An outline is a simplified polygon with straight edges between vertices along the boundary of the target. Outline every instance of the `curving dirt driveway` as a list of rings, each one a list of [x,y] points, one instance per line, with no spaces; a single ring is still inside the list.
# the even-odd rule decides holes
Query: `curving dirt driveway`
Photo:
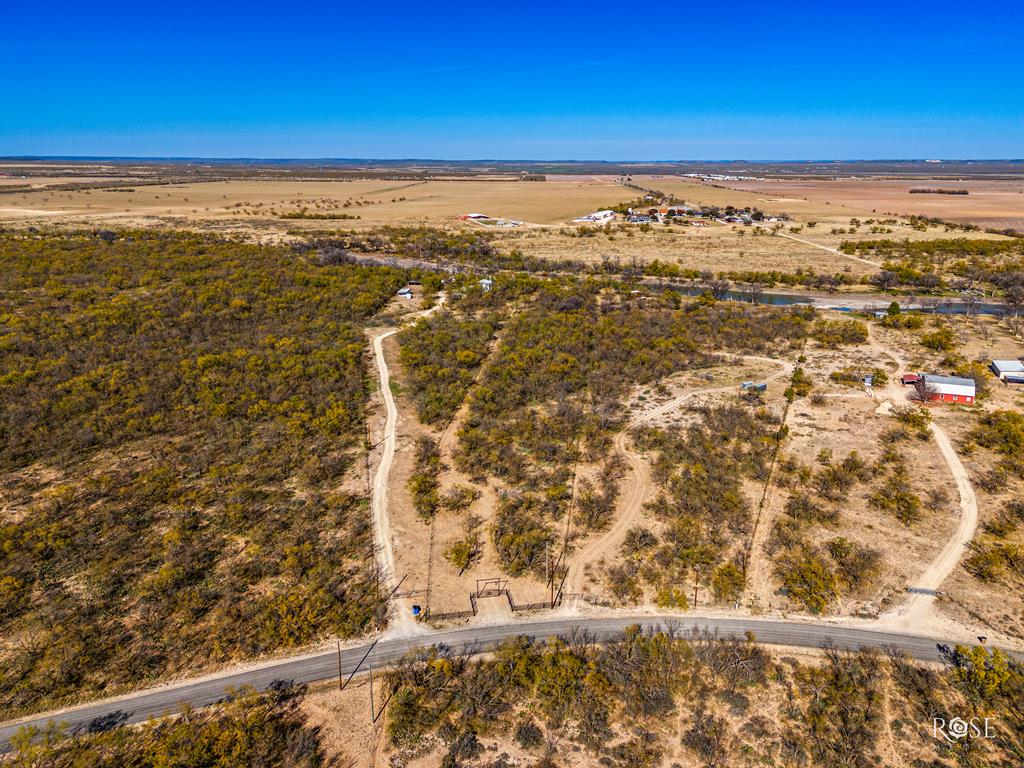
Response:
[[[975,533],[978,522],[978,510],[976,497],[966,471],[946,433],[932,421],[930,429],[956,483],[960,499],[960,517],[957,529],[925,571],[911,586],[919,589],[938,590],[957,567]],[[899,608],[892,617],[903,625],[914,625],[922,622],[934,607],[935,596],[931,594],[911,593],[910,599]]]
[[[960,516],[956,531],[921,575],[909,586],[918,589],[936,591],[954,571],[975,533],[978,522],[977,500],[967,472],[944,430],[932,420],[930,430],[956,484],[960,501]],[[935,602],[935,594],[911,592],[909,599],[884,616],[882,620],[898,626],[918,625],[927,620]],[[896,363],[897,368],[890,378],[884,394],[895,404],[906,401],[905,391],[898,378],[906,371],[907,363],[901,356],[882,344],[869,332],[869,343],[873,350],[888,357]]]
[[[647,421],[665,416],[694,396],[735,390],[737,385],[731,384],[725,386],[692,390],[681,394],[630,422],[614,438],[614,448],[626,461],[630,469],[630,473],[620,493],[619,513],[611,526],[597,537],[583,546],[572,559],[566,579],[565,592],[580,595],[586,585],[585,565],[616,554],[629,529],[637,522],[643,511],[644,502],[651,490],[652,484],[648,465],[629,446],[629,432]],[[766,379],[771,382],[791,372],[794,366],[787,361],[757,356],[743,356],[744,361],[768,362],[783,365],[782,370]]]

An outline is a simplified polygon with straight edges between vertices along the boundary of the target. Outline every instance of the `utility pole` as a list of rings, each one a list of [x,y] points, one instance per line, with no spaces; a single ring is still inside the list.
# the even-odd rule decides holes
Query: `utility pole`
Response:
[[[694,571],[695,578],[694,587],[694,595],[693,604],[695,608],[698,603],[698,575],[699,573],[697,568],[695,566]]]
[[[337,643],[337,654],[338,676],[339,691],[343,690],[344,686],[342,676],[342,660],[340,644],[340,639]]]
[[[549,605],[552,610],[554,608],[555,596],[554,598],[555,590],[554,581],[556,577],[554,570],[551,575],[550,586],[550,598]]]
[[[551,578],[550,575],[550,542],[547,542],[545,549],[545,568],[546,580],[550,583]]]
[[[369,456],[371,448],[371,445],[368,426],[368,422],[364,420],[365,449],[364,453],[367,493],[371,495],[370,459]]]

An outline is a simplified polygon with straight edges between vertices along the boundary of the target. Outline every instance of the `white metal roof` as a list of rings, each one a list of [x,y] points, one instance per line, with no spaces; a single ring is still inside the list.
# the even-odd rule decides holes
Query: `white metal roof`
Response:
[[[931,374],[925,374],[922,378],[923,383],[928,390],[940,394],[945,394],[967,396],[974,397],[976,392],[975,381],[971,379],[956,377],[943,376]]]
[[[1019,360],[993,360],[992,365],[995,369],[1002,373],[1019,372],[1024,372],[1024,363]]]

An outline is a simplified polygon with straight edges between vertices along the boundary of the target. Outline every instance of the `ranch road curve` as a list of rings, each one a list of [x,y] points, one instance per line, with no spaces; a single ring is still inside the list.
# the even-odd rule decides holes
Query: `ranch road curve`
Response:
[[[672,626],[682,633],[694,630],[735,637],[751,631],[761,643],[821,649],[829,644],[841,649],[896,647],[919,661],[940,661],[937,643],[950,641],[905,633],[847,626],[760,619],[677,616],[626,615],[610,618],[570,618],[439,631],[410,638],[395,638],[341,650],[342,673],[347,676],[367,654],[362,669],[388,667],[412,649],[441,643],[457,651],[485,652],[504,639],[522,635],[541,640],[585,630],[596,640],[606,639],[636,623],[649,630]],[[124,723],[134,723],[176,712],[184,702],[195,708],[211,705],[223,699],[227,690],[249,686],[261,691],[280,679],[300,684],[334,678],[338,673],[338,653],[334,649],[295,658],[275,661],[256,668],[190,681],[183,681],[103,701],[26,717],[0,726],[0,751],[5,750],[18,729],[25,726],[45,727],[49,722],[63,723],[69,731],[87,727],[98,718],[113,717]]]

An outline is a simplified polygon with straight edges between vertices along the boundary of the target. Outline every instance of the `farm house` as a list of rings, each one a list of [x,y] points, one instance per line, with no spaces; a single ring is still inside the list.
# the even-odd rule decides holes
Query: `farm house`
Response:
[[[599,223],[611,221],[615,217],[615,212],[611,210],[601,210],[577,218],[572,221],[575,223]]]
[[[923,374],[916,383],[916,388],[922,399],[928,401],[935,401],[974,404],[976,390],[974,379],[928,374]]]

